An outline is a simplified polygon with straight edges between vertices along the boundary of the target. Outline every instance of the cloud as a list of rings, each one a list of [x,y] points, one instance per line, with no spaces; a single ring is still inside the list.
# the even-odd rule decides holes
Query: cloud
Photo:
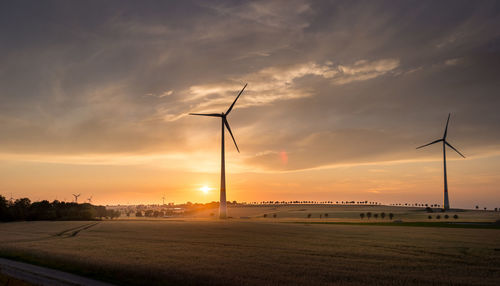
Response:
[[[296,81],[307,76],[316,76],[326,80],[335,85],[342,85],[376,78],[394,70],[399,66],[399,60],[395,59],[383,59],[374,61],[362,60],[358,61],[351,65],[335,65],[329,61],[324,64],[319,64],[311,62],[285,66],[275,66],[267,67],[256,72],[244,75],[231,81],[201,85],[192,86],[189,88],[188,95],[182,99],[188,102],[196,102],[194,108],[191,104],[191,108],[201,110],[207,112],[220,111],[219,109],[229,104],[233,100],[232,96],[238,92],[244,82],[248,82],[249,86],[245,95],[238,104],[239,108],[264,105],[277,101],[308,97],[314,95],[312,90],[302,88],[296,84]],[[172,115],[168,119],[177,119],[181,117]]]

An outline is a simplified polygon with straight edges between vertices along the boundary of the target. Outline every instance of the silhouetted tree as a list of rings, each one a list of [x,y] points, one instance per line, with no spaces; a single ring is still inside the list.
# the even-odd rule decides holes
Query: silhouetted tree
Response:
[[[378,218],[378,214],[376,213],[372,215],[374,216],[373,217],[376,219]]]
[[[444,218],[447,219],[450,217],[446,214],[445,216],[444,214]]]
[[[4,196],[0,195],[0,221],[5,221],[9,220],[10,217],[8,211],[8,202]]]
[[[277,214],[273,214],[273,218],[276,218],[277,216]]]
[[[372,213],[371,212],[367,212],[366,215],[368,219],[370,219],[372,215]]]
[[[267,218],[267,214],[264,214],[263,217],[266,218]]]
[[[437,214],[436,219],[440,219],[441,217],[442,216],[438,215]]]
[[[364,213],[360,213],[360,217],[362,220],[365,216],[365,214]]]
[[[430,215],[429,214],[428,219],[432,219],[432,216]]]
[[[311,218],[311,214],[309,214],[308,213],[307,218]]]
[[[453,217],[454,219],[458,219],[458,215],[456,213]]]
[[[328,213],[326,213],[323,215],[327,218],[328,217]]]
[[[386,216],[385,212],[382,212],[380,215],[383,220]]]
[[[136,217],[143,217],[142,211],[137,211],[136,213]]]
[[[389,218],[391,221],[394,216],[394,214],[393,213],[389,213]]]
[[[474,207],[477,209],[479,209],[479,206],[477,205]]]

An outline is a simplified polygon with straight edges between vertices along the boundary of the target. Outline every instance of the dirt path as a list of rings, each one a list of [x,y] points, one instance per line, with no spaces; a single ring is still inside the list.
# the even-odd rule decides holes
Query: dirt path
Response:
[[[34,265],[19,262],[2,258],[0,258],[0,275],[7,285],[31,285],[54,286],[84,285],[87,286],[113,286],[111,284],[106,283],[76,275],[60,271]],[[19,280],[28,283],[20,284]]]

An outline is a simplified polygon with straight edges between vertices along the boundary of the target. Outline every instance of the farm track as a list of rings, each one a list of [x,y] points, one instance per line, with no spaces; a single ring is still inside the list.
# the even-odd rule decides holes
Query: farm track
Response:
[[[96,223],[92,223],[83,225],[65,230],[58,233],[54,236],[63,237],[73,237],[77,235],[80,232],[84,230],[86,230],[100,223],[98,222],[94,222]]]
[[[67,238],[74,237],[80,233],[81,231],[86,230],[100,223],[101,222],[93,222],[68,229],[61,231],[57,233],[42,237],[25,239],[18,239],[14,240],[2,241],[2,244],[13,243],[34,242],[54,239],[61,238]]]

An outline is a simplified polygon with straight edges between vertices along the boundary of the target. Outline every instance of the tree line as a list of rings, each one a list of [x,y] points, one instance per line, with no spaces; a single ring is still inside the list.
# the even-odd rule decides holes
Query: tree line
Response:
[[[14,221],[37,220],[92,220],[106,218],[111,218],[120,217],[120,212],[106,209],[104,206],[97,206],[86,203],[81,204],[70,202],[63,202],[56,200],[52,202],[45,200],[31,203],[31,201],[27,198],[21,198],[14,201],[8,201],[4,196],[0,195],[0,221]]]

